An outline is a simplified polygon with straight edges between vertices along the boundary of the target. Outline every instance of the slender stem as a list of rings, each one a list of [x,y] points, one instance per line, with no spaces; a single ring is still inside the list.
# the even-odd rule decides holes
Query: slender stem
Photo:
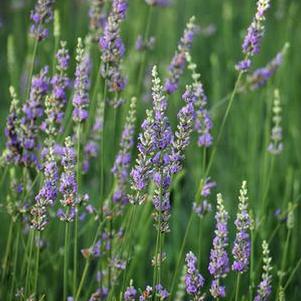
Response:
[[[37,240],[36,242],[37,246],[35,268],[35,275],[34,286],[34,290],[33,290],[36,296],[38,296],[37,288],[38,286],[38,276],[39,266],[40,250],[40,235],[41,235],[39,231],[38,230],[36,238]]]
[[[7,266],[8,264],[8,260],[10,253],[10,251],[12,243],[13,224],[13,222],[11,219],[8,233],[8,237],[6,245],[6,249],[4,258],[2,268],[2,280],[1,278],[2,284],[5,279]]]
[[[31,267],[31,263],[33,247],[34,239],[34,232],[32,231],[30,231],[30,236],[29,241],[30,239],[29,255],[27,264],[27,268],[25,284],[25,295],[27,295],[29,283],[29,279]]]
[[[90,265],[90,260],[89,262],[88,258],[85,264],[84,270],[81,278],[79,286],[75,295],[75,301],[77,301],[79,298],[84,282]]]
[[[254,271],[254,251],[255,247],[254,244],[255,240],[254,233],[254,229],[252,228],[250,232],[251,234],[251,246],[250,263],[250,277],[249,294],[249,299],[252,300],[253,300],[253,292],[255,276]]]
[[[291,273],[290,272],[290,276],[287,281],[284,287],[284,290],[286,290],[288,286],[291,282],[294,277],[296,272],[297,272],[301,265],[301,258],[300,258],[295,266],[295,267]]]
[[[28,99],[30,91],[31,86],[31,82],[34,68],[35,60],[37,52],[38,45],[38,41],[39,40],[35,39],[33,47],[32,59],[29,67],[28,80],[26,94],[25,93],[26,99]]]
[[[238,273],[236,283],[236,288],[235,297],[235,301],[238,301],[239,299],[238,300],[239,296],[239,291],[240,285],[241,273]]]
[[[64,251],[64,263],[63,282],[63,300],[66,300],[67,294],[68,268],[68,262],[69,244],[69,224],[70,223],[66,222],[65,227],[65,232]]]

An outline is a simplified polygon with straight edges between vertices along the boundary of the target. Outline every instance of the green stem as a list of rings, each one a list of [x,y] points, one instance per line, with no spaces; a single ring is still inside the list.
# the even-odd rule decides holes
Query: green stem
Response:
[[[239,295],[240,282],[241,274],[239,273],[238,272],[236,284],[235,300],[236,301],[238,301]]]
[[[31,82],[33,74],[34,67],[36,55],[37,54],[38,42],[35,38],[33,49],[32,58],[29,68],[27,88],[25,96],[26,96],[26,99],[28,99],[31,87]]]
[[[63,300],[66,300],[67,295],[67,291],[68,273],[68,262],[69,244],[69,224],[70,223],[66,222],[65,227],[65,231],[64,250],[64,263],[63,282]]]
[[[34,232],[32,231],[30,231],[30,236],[29,241],[30,239],[29,255],[27,261],[28,259],[27,266],[26,276],[25,285],[25,295],[27,295],[29,287],[29,282],[31,267],[31,263],[33,247],[34,239]]]
[[[288,286],[291,282],[294,277],[296,272],[297,272],[301,265],[301,258],[300,258],[295,266],[295,267],[291,273],[290,272],[290,276],[287,281],[284,287],[284,291],[286,290]]]
[[[8,233],[8,237],[6,245],[6,249],[4,258],[2,268],[2,277],[1,281],[3,285],[3,283],[5,279],[6,273],[8,271],[6,271],[8,263],[8,258],[9,258],[12,241],[13,225],[13,221],[11,220]]]
[[[251,232],[251,246],[250,263],[250,281],[249,292],[250,300],[253,300],[253,291],[255,278],[254,267],[254,244],[255,240],[254,233],[254,229],[251,229],[250,234]]]
[[[39,266],[40,250],[40,232],[37,232],[37,251],[36,256],[35,269],[35,273],[34,288],[34,292],[36,296],[38,296],[37,287],[38,287],[37,283],[38,285],[38,276]]]
[[[78,301],[83,285],[88,271],[90,264],[90,262],[87,258],[87,261],[86,261],[82,276],[80,282],[79,286],[75,295],[75,301]]]

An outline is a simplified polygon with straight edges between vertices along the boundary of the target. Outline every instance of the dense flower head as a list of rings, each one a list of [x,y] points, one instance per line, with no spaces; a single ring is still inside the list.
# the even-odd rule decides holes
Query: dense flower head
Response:
[[[134,287],[132,283],[132,280],[129,287],[128,286],[125,292],[124,293],[124,300],[127,301],[135,301],[136,299],[137,294],[137,290]]]
[[[126,84],[126,80],[121,73],[121,62],[123,57],[125,53],[125,47],[122,40],[120,36],[120,23],[124,20],[128,5],[126,0],[114,0],[112,4],[112,9],[110,13],[106,24],[104,30],[103,35],[100,37],[99,44],[102,51],[101,60],[102,58],[102,68],[101,73],[103,77],[107,80],[107,84],[110,92],[120,92],[124,90]]]
[[[60,181],[59,190],[62,195],[61,204],[67,208],[65,214],[62,210],[59,210],[58,215],[61,220],[68,221],[73,221],[75,214],[75,206],[77,202],[77,193],[78,187],[77,185],[75,169],[76,165],[76,155],[74,147],[70,136],[65,139],[65,145],[63,150],[63,154],[61,163],[63,167],[63,172],[60,177]]]
[[[81,38],[78,38],[78,43],[76,51],[76,61],[77,63],[75,75],[74,91],[74,95],[72,101],[74,107],[72,116],[74,121],[79,123],[84,121],[88,118],[88,114],[87,107],[89,103],[89,94],[90,82],[89,75],[91,67],[90,64],[90,58],[86,49],[85,49]]]
[[[261,45],[261,41],[264,34],[264,28],[265,14],[267,10],[270,6],[270,0],[257,0],[257,10],[252,22],[248,29],[242,45],[242,50],[246,57],[251,57],[259,53]],[[238,70],[245,71],[249,69],[251,65],[251,59],[246,58],[238,63],[236,67]]]
[[[89,0],[89,25],[91,32],[93,40],[97,40],[102,30],[105,25],[106,20],[106,16],[103,10],[104,10],[105,0]]]
[[[104,106],[104,102],[100,102],[97,108],[94,123],[90,132],[90,136],[85,146],[84,147],[84,153],[83,164],[82,168],[84,173],[88,173],[90,166],[90,162],[92,158],[96,158],[99,152],[99,143],[102,138],[103,130]]]
[[[228,274],[229,270],[229,260],[226,248],[228,244],[228,230],[227,228],[228,214],[224,207],[222,196],[221,194],[217,194],[217,211],[215,217],[216,221],[216,225],[215,236],[213,240],[213,246],[210,252],[210,262],[208,268],[209,272],[214,278],[211,284],[210,293],[214,298],[221,297],[225,297],[225,288],[221,285],[220,280]]]
[[[41,41],[48,37],[48,30],[45,26],[45,23],[46,24],[53,20],[53,6],[55,1],[53,0],[37,0],[37,2],[33,11],[31,11],[31,16],[30,16],[32,23],[30,30],[31,35],[32,35],[36,40]]]
[[[170,94],[174,93],[178,87],[180,78],[183,73],[185,67],[187,62],[185,54],[189,52],[192,45],[192,42],[196,33],[195,17],[192,17],[187,24],[182,37],[178,46],[178,48],[168,68],[169,74],[168,78],[166,79],[164,87],[166,92]]]
[[[193,296],[198,300],[197,298],[201,298],[202,294],[201,289],[204,285],[204,279],[202,275],[199,272],[197,268],[197,259],[195,255],[190,251],[190,252],[186,254],[186,260],[185,258],[186,265],[185,284],[187,293]]]
[[[270,143],[268,146],[268,150],[271,154],[276,155],[280,154],[281,153],[283,149],[282,137],[282,133],[281,120],[282,122],[281,111],[282,111],[280,103],[280,94],[278,89],[277,88],[274,92],[273,114],[273,116],[272,120],[273,122],[273,127],[271,133]]]
[[[20,162],[22,149],[20,133],[20,115],[19,100],[17,99],[17,95],[13,86],[9,87],[10,94],[12,99],[9,112],[6,123],[5,131],[6,143],[6,148],[3,157],[4,163],[8,163],[17,164]]]
[[[210,115],[207,109],[207,97],[205,93],[203,85],[200,80],[201,75],[196,71],[197,65],[193,63],[190,55],[188,52],[185,54],[188,65],[188,69],[192,72],[193,85],[192,85],[195,98],[194,97],[195,117],[195,121],[194,128],[198,135],[198,146],[207,148],[212,145],[213,139],[211,134],[211,130],[213,126],[212,120]]]
[[[129,170],[131,162],[131,151],[134,144],[134,136],[136,116],[136,98],[132,98],[129,111],[124,128],[122,134],[120,142],[120,149],[117,155],[113,166],[112,171],[115,177],[115,183],[116,183],[113,195],[113,202],[117,202],[122,204],[126,204],[128,202],[128,198],[126,192],[126,188],[129,174]]]
[[[22,110],[24,114],[21,120],[22,136],[22,149],[23,147],[22,161],[25,165],[29,165],[34,164],[37,166],[38,162],[36,155],[34,152],[37,145],[37,135],[40,127],[38,123],[39,119],[43,116],[44,110],[43,105],[44,99],[49,89],[48,67],[46,67],[41,70],[39,74],[33,77],[31,87],[29,99],[24,103]]]
[[[159,79],[156,66],[154,66],[152,74],[153,78],[152,96],[153,98],[153,109],[147,112],[147,117],[142,124],[143,133],[139,137],[138,150],[139,152],[136,164],[131,173],[132,181],[132,189],[136,192],[136,196],[131,196],[131,202],[139,202],[143,201],[146,195],[145,191],[150,181],[154,181],[155,189],[153,200],[155,211],[153,215],[156,222],[156,226],[160,226],[160,231],[165,232],[169,231],[168,223],[170,208],[169,193],[168,189],[171,181],[172,167],[171,161],[173,142],[174,138],[173,133],[166,115],[167,103],[166,99],[163,93],[163,88]]]
[[[44,229],[48,222],[48,216],[47,207],[52,206],[57,198],[58,191],[58,187],[57,183],[59,178],[58,168],[54,154],[53,149],[50,145],[46,161],[44,164],[44,181],[42,186],[39,192],[35,198],[35,203],[31,210],[31,225],[33,229],[40,231],[44,230]]]
[[[139,297],[139,301],[144,301],[152,299],[155,295],[158,300],[164,300],[168,299],[169,296],[169,292],[161,285],[163,284],[158,283],[155,287],[155,288],[150,287],[152,286],[147,286],[146,288]]]
[[[271,270],[272,270],[270,253],[268,243],[264,240],[262,244],[263,254],[263,271],[260,284],[259,284],[257,289],[257,293],[254,299],[254,301],[267,301],[271,293],[272,289],[272,279]]]
[[[233,258],[234,256],[234,261],[232,265],[232,270],[242,273],[248,269],[250,253],[250,237],[249,233],[251,222],[248,211],[248,204],[247,189],[246,185],[247,185],[246,181],[243,181],[240,191],[238,210],[237,216],[235,221],[235,225],[237,230],[236,237],[234,242],[234,246],[232,250]]]

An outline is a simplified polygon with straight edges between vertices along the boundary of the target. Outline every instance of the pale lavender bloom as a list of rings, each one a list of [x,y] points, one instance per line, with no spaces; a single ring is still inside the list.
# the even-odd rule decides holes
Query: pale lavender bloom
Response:
[[[198,215],[201,217],[203,217],[208,213],[212,211],[212,205],[206,200],[204,200],[199,203],[194,202],[193,205],[193,211]]]
[[[228,230],[227,228],[228,214],[224,207],[223,202],[222,195],[218,193],[217,198],[217,211],[215,217],[216,221],[216,225],[215,236],[213,240],[213,246],[210,253],[210,262],[208,268],[209,272],[214,278],[211,284],[210,293],[214,298],[225,297],[225,288],[220,282],[222,278],[226,277],[229,271],[229,260],[226,248],[228,244]]]
[[[272,287],[271,282],[272,284],[272,280],[271,269],[272,271],[271,263],[271,259],[270,254],[269,247],[266,241],[263,241],[262,245],[263,253],[263,268],[262,279],[257,289],[257,293],[254,299],[254,301],[267,301],[272,291]]]
[[[22,146],[23,150],[22,157],[22,163],[28,166],[33,164],[39,168],[38,160],[36,155],[34,151],[37,146],[37,136],[40,126],[39,128],[38,120],[43,116],[44,110],[43,105],[44,99],[49,89],[48,67],[45,67],[40,71],[39,75],[33,77],[31,87],[30,94],[29,98],[23,106],[22,110],[24,114],[21,120],[22,136]]]
[[[255,16],[251,24],[248,29],[242,45],[242,50],[245,56],[249,58],[259,53],[261,45],[261,41],[264,34],[264,28],[265,14],[267,10],[270,6],[270,0],[257,0],[257,11]],[[241,71],[246,71],[250,68],[251,64],[251,59],[244,59],[243,61],[239,62],[236,66],[237,69]]]
[[[104,29],[104,32],[99,41],[99,44],[102,51],[102,68],[101,73],[103,77],[107,80],[107,84],[110,92],[119,92],[123,91],[126,85],[126,81],[121,72],[121,62],[123,57],[125,53],[125,47],[122,40],[120,36],[120,23],[124,20],[128,5],[126,0],[113,0],[112,9],[109,15],[108,20]]]
[[[68,222],[73,221],[75,216],[75,212],[76,208],[75,207],[77,203],[77,194],[78,188],[77,184],[75,171],[76,163],[76,155],[72,141],[70,137],[65,138],[65,144],[64,151],[62,159],[63,173],[61,174],[60,181],[59,191],[60,191],[62,195],[61,203],[65,209],[66,208],[65,212],[61,209],[58,213],[59,218],[64,221]]]
[[[6,144],[5,152],[3,153],[4,157],[4,163],[19,164],[21,159],[22,151],[22,147],[20,133],[20,113],[19,102],[14,88],[10,86],[10,92],[12,100],[9,113],[7,118],[5,130]]]
[[[159,300],[165,300],[169,297],[169,293],[160,283],[155,286],[157,296],[159,297]]]
[[[271,154],[276,155],[277,155],[281,153],[283,149],[282,137],[282,133],[281,120],[282,122],[281,111],[282,111],[280,103],[280,97],[279,90],[276,89],[274,92],[273,116],[272,120],[273,122],[273,127],[271,133],[271,137],[270,142],[268,146],[268,150]]]
[[[130,108],[122,134],[120,144],[120,149],[115,159],[114,165],[112,169],[112,173],[114,174],[116,183],[112,199],[113,199],[113,202],[117,202],[121,204],[125,204],[129,201],[126,193],[126,189],[129,175],[129,171],[131,160],[131,151],[134,144],[134,136],[136,116],[135,117],[136,111],[136,98],[132,98]]]
[[[131,282],[129,288],[128,286],[124,294],[124,300],[127,301],[135,301],[136,299],[137,294],[137,290],[134,287],[132,283]]]
[[[190,251],[190,252],[186,254],[186,265],[185,284],[187,293],[191,295],[197,300],[201,300],[202,295],[201,290],[204,285],[205,281],[203,277],[199,272],[197,268],[197,259],[195,255]]]
[[[97,40],[105,25],[106,21],[106,15],[104,11],[105,0],[89,0],[89,21],[90,19],[89,26],[92,34],[93,40]]]
[[[235,222],[235,224],[237,231],[232,252],[234,259],[232,266],[232,270],[243,273],[247,270],[249,265],[250,249],[251,248],[250,243],[250,237],[249,232],[251,224],[250,217],[248,211],[248,199],[247,194],[246,181],[244,181],[240,190],[239,203],[238,207],[239,209]]]
[[[53,20],[53,6],[55,1],[53,0],[37,0],[37,2],[34,9],[31,13],[30,17],[33,22],[31,26],[30,31],[31,34],[36,40],[41,41],[48,37],[48,30],[45,26],[45,25]]]
[[[139,35],[136,40],[135,46],[136,50],[142,52],[142,51],[151,50],[154,48],[155,42],[155,37],[151,36],[148,40],[144,40],[142,36],[140,35]]]
[[[184,31],[183,37],[181,39],[176,52],[168,68],[169,75],[165,82],[164,86],[167,93],[172,94],[177,90],[179,83],[180,78],[183,73],[185,67],[187,62],[185,54],[189,52],[192,45],[192,42],[196,33],[195,17],[192,17],[189,21]]]
[[[210,178],[206,178],[206,179],[202,188],[201,195],[204,197],[208,197],[211,193],[212,188],[216,187],[216,182],[212,181],[211,180]]]
[[[89,94],[90,82],[89,75],[91,67],[90,63],[90,59],[88,53],[84,48],[81,38],[78,38],[78,43],[76,51],[77,52],[76,59],[77,63],[75,75],[74,91],[74,95],[72,101],[74,107],[72,116],[74,121],[79,123],[84,121],[88,118],[88,114],[87,107],[89,103]]]

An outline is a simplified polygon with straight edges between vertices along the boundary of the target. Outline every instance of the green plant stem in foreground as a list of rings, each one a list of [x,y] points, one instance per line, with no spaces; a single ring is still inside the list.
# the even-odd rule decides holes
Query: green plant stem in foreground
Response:
[[[66,222],[65,226],[65,230],[64,249],[64,263],[63,282],[63,300],[66,300],[67,294],[68,276],[68,271],[69,247],[69,228],[70,226],[68,222]]]
[[[237,275],[236,284],[235,299],[235,301],[239,301],[239,291],[240,285],[241,273],[238,273]]]

